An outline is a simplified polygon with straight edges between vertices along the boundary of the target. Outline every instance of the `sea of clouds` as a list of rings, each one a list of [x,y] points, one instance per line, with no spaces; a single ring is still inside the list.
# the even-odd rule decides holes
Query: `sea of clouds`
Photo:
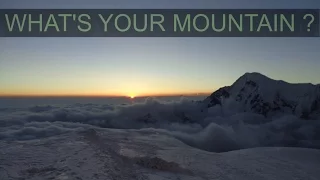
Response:
[[[201,149],[214,152],[222,152],[239,149],[255,147],[270,146],[282,146],[316,148],[320,148],[320,121],[304,120],[300,119],[292,115],[281,115],[270,118],[266,118],[262,115],[246,112],[238,112],[236,102],[231,100],[224,102],[223,106],[217,106],[204,110],[201,103],[183,98],[177,101],[166,102],[153,98],[148,98],[143,101],[138,103],[113,105],[97,103],[78,103],[66,105],[48,105],[24,107],[16,107],[0,108],[0,140],[9,141],[24,140],[22,141],[49,137],[74,131],[86,129],[94,127],[103,128],[132,129],[151,129],[174,137],[188,145]]]

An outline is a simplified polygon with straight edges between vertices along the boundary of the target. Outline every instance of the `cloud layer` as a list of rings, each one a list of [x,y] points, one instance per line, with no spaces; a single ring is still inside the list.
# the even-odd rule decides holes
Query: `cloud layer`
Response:
[[[305,121],[291,115],[283,115],[275,118],[269,119],[257,114],[249,113],[237,113],[236,106],[233,102],[227,102],[223,108],[219,106],[214,107],[202,112],[199,103],[183,98],[179,101],[173,102],[165,102],[152,98],[148,98],[144,102],[128,105],[79,104],[68,105],[64,106],[35,106],[28,108],[4,108],[0,109],[0,140],[27,140],[48,137],[77,130],[94,127],[107,128],[134,129],[153,128],[160,132],[171,135],[191,146],[209,151],[220,152],[253,147],[268,146],[287,146],[320,148],[320,123],[317,121]]]

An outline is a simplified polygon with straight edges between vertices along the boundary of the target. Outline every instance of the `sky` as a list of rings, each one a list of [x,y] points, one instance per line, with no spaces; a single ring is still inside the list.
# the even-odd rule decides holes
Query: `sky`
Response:
[[[215,37],[207,38],[117,38],[26,38],[0,38],[0,95],[55,95],[134,96],[202,93],[210,93],[220,87],[232,84],[238,77],[247,72],[259,72],[275,79],[281,79],[293,83],[320,83],[320,38],[254,38],[250,37],[242,38],[221,38]],[[0,9],[15,8],[23,9],[48,8],[65,9],[116,8],[120,9],[131,8],[153,8],[158,9],[175,8],[198,9],[221,8],[236,9],[295,8],[299,9],[320,8],[320,0],[207,0],[134,0],[54,0],[1,0]]]

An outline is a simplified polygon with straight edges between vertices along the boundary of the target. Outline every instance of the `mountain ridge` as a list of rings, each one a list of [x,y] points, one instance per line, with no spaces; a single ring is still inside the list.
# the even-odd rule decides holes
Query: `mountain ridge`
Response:
[[[246,73],[239,77],[232,85],[223,87],[215,91],[202,102],[204,104],[204,108],[210,108],[216,106],[223,106],[225,100],[234,100],[240,107],[238,111],[241,112],[252,112],[266,116],[271,116],[277,113],[289,113],[305,119],[318,119],[320,112],[320,86],[318,83],[317,85],[309,83],[291,83],[281,80],[274,80],[260,73],[254,72]]]

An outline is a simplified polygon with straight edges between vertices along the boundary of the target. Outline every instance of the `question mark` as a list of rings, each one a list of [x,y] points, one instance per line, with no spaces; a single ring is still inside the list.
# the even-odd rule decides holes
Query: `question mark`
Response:
[[[307,18],[308,17],[312,18],[311,19],[308,24],[308,28],[307,31],[310,32],[310,27],[311,25],[314,21],[314,16],[311,14],[306,14],[303,18],[305,21]]]

